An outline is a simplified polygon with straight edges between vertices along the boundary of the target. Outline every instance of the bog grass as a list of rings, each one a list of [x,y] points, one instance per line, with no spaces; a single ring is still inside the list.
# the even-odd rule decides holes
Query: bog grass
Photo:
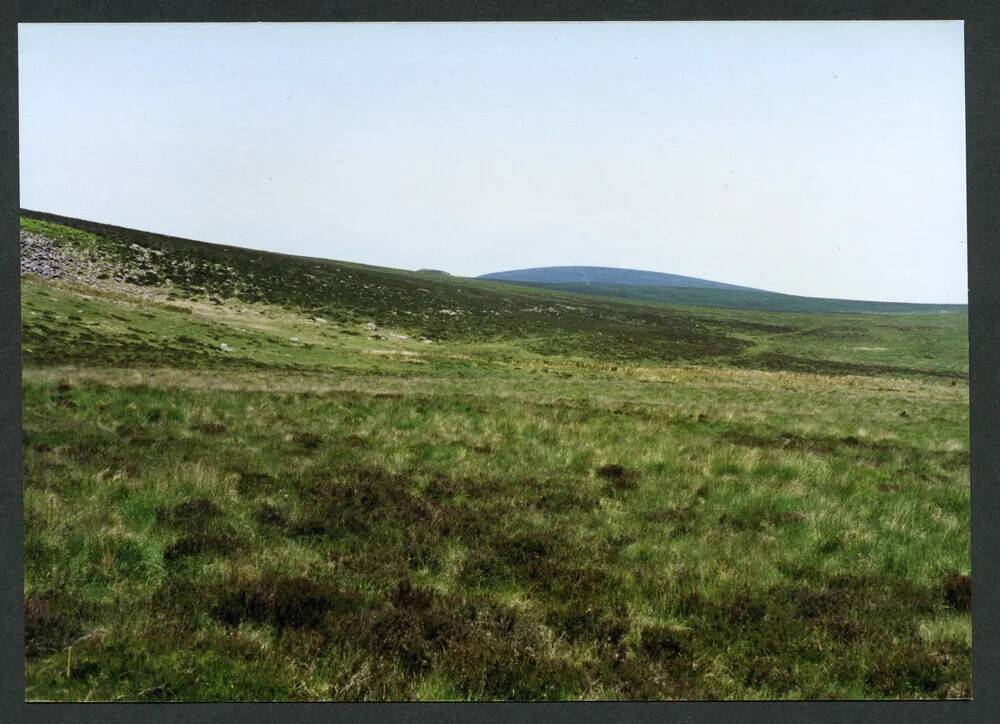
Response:
[[[24,412],[27,699],[40,700],[416,700],[891,698],[967,697],[970,693],[968,390],[964,332],[957,315],[798,315],[640,306],[525,290],[514,300],[499,286],[387,271],[401,296],[452,295],[426,309],[458,307],[455,297],[478,294],[475,309],[582,307],[570,322],[551,312],[527,312],[513,325],[439,322],[415,302],[405,323],[373,318],[347,288],[319,322],[284,281],[266,298],[188,288],[157,273],[157,299],[23,277]],[[676,326],[686,327],[682,352],[662,354]],[[107,236],[83,239],[102,255],[118,248]],[[850,347],[885,348],[870,360]]]

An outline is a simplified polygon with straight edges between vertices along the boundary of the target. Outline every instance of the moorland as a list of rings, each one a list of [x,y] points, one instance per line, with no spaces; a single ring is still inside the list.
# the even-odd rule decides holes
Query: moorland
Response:
[[[613,289],[554,289],[292,256],[198,242],[27,211],[21,220],[26,699],[67,701],[938,698],[970,696],[971,672],[967,314],[963,311],[757,309],[624,295]]]

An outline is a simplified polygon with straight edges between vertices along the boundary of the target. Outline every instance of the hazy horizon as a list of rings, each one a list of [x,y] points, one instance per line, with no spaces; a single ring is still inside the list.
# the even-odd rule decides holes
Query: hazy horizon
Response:
[[[967,304],[963,26],[958,21],[856,22],[628,23],[20,25],[19,39],[21,207],[209,242],[407,269],[432,268],[463,276],[545,266],[596,266],[650,270],[805,296],[882,301]]]

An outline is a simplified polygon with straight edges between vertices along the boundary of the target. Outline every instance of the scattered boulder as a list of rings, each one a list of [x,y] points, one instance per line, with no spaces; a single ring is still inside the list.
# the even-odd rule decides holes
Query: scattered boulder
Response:
[[[220,350],[224,352],[232,352],[233,348],[223,341],[219,346]]]
[[[294,336],[290,338],[290,341],[294,343],[298,343],[300,341],[298,337],[296,336]]]
[[[379,330],[376,324],[372,322],[369,322],[363,325],[366,330],[371,331],[375,331]]]
[[[116,260],[100,250],[83,250],[71,244],[56,241],[40,234],[20,229],[20,274],[31,274],[44,279],[56,279],[67,280],[99,289],[119,291],[126,290],[130,293],[145,298],[155,298],[157,294],[148,288],[160,282],[154,269],[148,265],[149,257],[154,251],[143,247],[129,248],[133,253],[138,249],[140,253],[127,261]]]

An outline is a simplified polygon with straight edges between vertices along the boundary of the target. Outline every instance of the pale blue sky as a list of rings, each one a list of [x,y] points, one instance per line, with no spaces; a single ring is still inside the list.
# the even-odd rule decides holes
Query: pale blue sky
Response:
[[[290,24],[20,25],[20,203],[24,207],[203,240],[403,268],[434,267],[465,275],[532,266],[581,264],[629,267],[690,275],[796,294],[895,301],[966,302],[966,262],[963,25],[958,22],[683,23]]]

